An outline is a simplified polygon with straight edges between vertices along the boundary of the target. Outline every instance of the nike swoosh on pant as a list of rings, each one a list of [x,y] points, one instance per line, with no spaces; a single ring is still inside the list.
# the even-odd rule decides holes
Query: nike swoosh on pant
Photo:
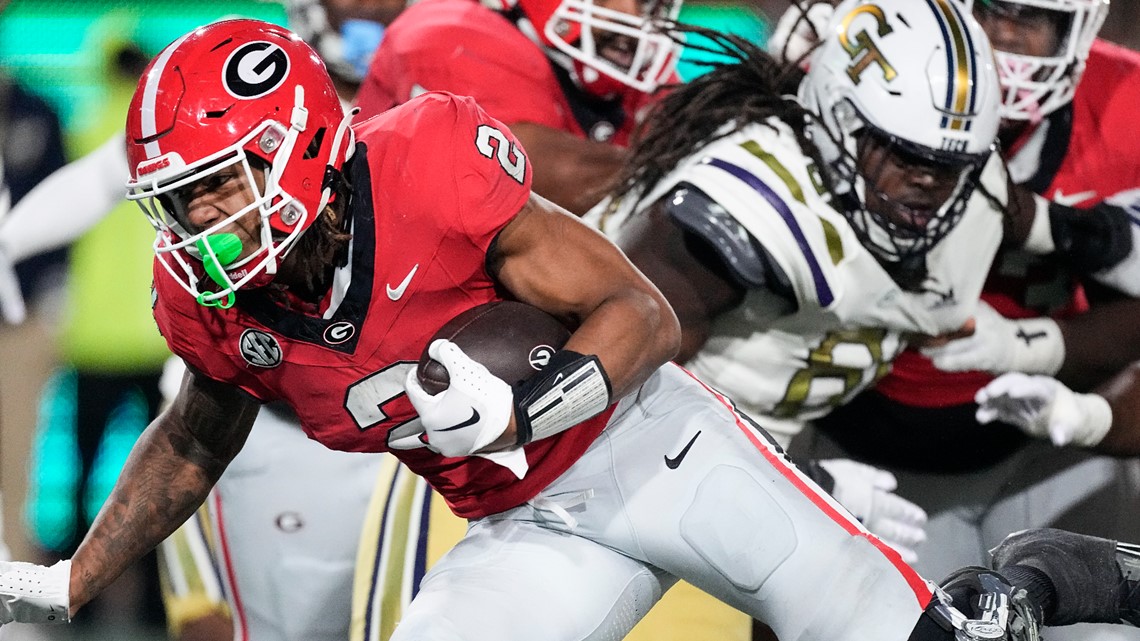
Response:
[[[437,430],[435,431],[441,432],[452,431],[476,424],[480,419],[480,414],[476,409],[472,408],[472,416],[467,420],[451,427]]]
[[[690,440],[676,457],[671,458],[667,455],[664,457],[666,466],[670,469],[677,469],[701,433],[699,430]]]

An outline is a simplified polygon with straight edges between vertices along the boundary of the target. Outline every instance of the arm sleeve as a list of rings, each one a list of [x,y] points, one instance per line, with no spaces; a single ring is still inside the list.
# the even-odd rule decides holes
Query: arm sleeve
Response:
[[[15,262],[69,244],[77,239],[106,216],[125,196],[125,183],[129,174],[123,135],[117,134],[89,154],[55,171],[26,195],[0,224],[0,248]]]
[[[459,224],[471,242],[485,253],[500,230],[508,224],[527,202],[531,192],[532,170],[525,150],[506,125],[491,117],[470,98],[455,98],[456,122],[452,141],[453,173],[455,180],[458,200]]]

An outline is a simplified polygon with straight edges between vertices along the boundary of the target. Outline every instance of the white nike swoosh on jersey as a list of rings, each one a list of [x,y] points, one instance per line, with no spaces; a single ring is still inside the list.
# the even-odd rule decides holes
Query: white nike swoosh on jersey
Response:
[[[386,285],[387,294],[390,300],[395,301],[399,300],[402,296],[410,283],[418,268],[418,264],[416,264],[395,289],[389,284]]]
[[[1089,191],[1080,192],[1073,194],[1064,194],[1061,190],[1057,190],[1051,200],[1062,206],[1074,206],[1080,203],[1093,198],[1097,197],[1097,191],[1093,190]]]

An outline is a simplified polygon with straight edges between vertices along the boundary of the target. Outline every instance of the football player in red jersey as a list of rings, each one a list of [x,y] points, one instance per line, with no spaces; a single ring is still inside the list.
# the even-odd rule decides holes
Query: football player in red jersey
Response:
[[[74,558],[49,568],[21,563],[0,563],[0,622],[62,622],[192,513],[242,444],[261,403],[280,399],[293,408],[310,437],[345,451],[390,451],[439,490],[456,514],[472,519],[466,537],[426,576],[393,639],[619,639],[670,584],[682,578],[769,624],[782,639],[947,639],[984,628],[991,638],[1031,639],[1043,606],[1072,595],[1055,594],[1047,573],[1018,563],[997,573],[972,570],[947,594],[924,581],[790,465],[775,446],[725,399],[667,362],[679,346],[678,322],[658,291],[602,236],[531,192],[530,162],[511,132],[466,98],[433,92],[350,128],[317,55],[292,33],[262,22],[241,20],[216,23],[182,36],[155,59],[140,82],[127,122],[132,194],[156,226],[155,317],[171,347],[191,365],[175,403],[142,435],[110,499]],[[514,391],[447,341],[426,342],[438,326],[461,311],[506,294],[554,313],[576,328],[569,342],[534,379]],[[450,387],[434,397],[423,391],[414,376],[415,361],[425,348],[449,370]]]
[[[357,99],[365,118],[407,101],[427,89],[472,96],[487,113],[508,125],[526,148],[532,161],[535,192],[580,215],[599,200],[627,157],[625,146],[657,86],[675,81],[676,43],[650,27],[649,19],[676,16],[681,0],[484,0],[432,0],[411,5],[387,30]],[[665,601],[630,634],[634,639],[682,639],[716,630],[725,639],[750,639],[751,620],[684,584],[669,592]],[[388,615],[385,608],[372,608],[370,612]]]
[[[659,86],[676,80],[673,70],[679,46],[666,34],[641,27],[649,19],[676,17],[682,0],[485,0],[426,0],[410,6],[388,29],[356,100],[364,116],[374,115],[430,89],[474,97],[489,114],[508,125],[535,159],[535,192],[580,215],[601,199],[627,157],[624,150],[642,112]]]

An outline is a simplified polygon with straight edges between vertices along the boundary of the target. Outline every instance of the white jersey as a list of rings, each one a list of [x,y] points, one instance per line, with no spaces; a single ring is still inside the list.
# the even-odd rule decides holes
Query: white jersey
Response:
[[[981,194],[975,193],[958,225],[928,253],[928,277],[921,292],[903,291],[860,241],[844,216],[830,205],[812,161],[801,149],[789,126],[773,118],[771,127],[757,124],[708,145],[678,164],[640,204],[648,207],[683,181],[694,185],[727,210],[760,243],[791,282],[796,305],[768,290],[749,290],[742,304],[714,321],[710,338],[688,366],[693,372],[737,401],[743,410],[783,441],[798,432],[804,421],[826,414],[832,407],[842,404],[883,376],[911,333],[935,335],[958,329],[973,314],[987,271],[1002,236],[1002,214]],[[590,215],[605,232],[620,242],[622,222],[630,213],[629,202],[606,214],[604,202]],[[1007,184],[1004,167],[995,153],[983,171],[983,185],[999,200],[1005,201]]]

